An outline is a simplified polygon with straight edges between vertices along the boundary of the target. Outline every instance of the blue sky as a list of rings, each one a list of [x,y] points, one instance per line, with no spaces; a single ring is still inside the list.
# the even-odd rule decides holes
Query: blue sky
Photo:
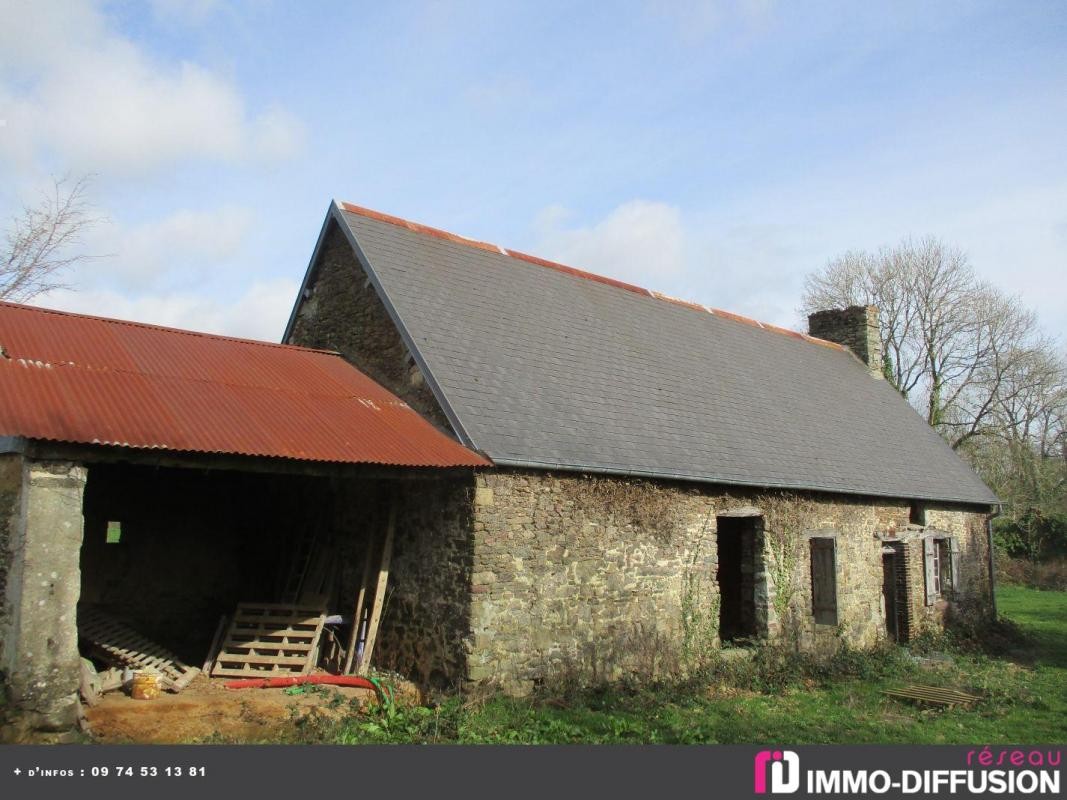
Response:
[[[1067,336],[1067,151],[1067,5],[1056,2],[906,4],[732,2],[538,3],[229,3],[201,0],[113,3],[0,1],[0,220],[37,195],[52,174],[93,172],[93,200],[109,220],[94,231],[85,246],[106,255],[71,275],[72,289],[39,299],[42,305],[270,339],[279,338],[330,199],[335,197],[645,285],[660,291],[796,328],[803,276],[845,250],[892,244],[909,235],[935,235],[966,250],[979,274],[1023,298],[1055,336]]]

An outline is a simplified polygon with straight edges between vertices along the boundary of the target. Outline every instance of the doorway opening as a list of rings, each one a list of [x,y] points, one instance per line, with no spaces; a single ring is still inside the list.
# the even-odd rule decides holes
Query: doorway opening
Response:
[[[717,580],[720,593],[720,638],[724,643],[754,638],[758,635],[756,596],[757,565],[762,518],[757,516],[719,516],[717,520]]]
[[[906,573],[903,548],[900,543],[894,542],[884,545],[882,551],[883,581],[882,589],[884,613],[887,637],[890,641],[903,642],[907,640],[907,632]]]

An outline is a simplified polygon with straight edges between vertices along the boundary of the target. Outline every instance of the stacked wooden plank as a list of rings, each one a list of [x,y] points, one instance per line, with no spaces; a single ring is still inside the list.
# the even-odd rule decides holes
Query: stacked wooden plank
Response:
[[[96,607],[88,606],[78,609],[78,628],[80,638],[90,643],[102,659],[133,668],[154,671],[161,675],[164,687],[169,691],[180,692],[201,672],[198,668],[185,664],[171,652],[135,631],[125,623]]]
[[[211,672],[211,676],[232,676],[304,675],[309,673],[317,660],[318,648],[326,615],[321,606],[307,606],[273,603],[241,603],[237,607],[222,645],[215,659]]]
[[[366,675],[369,671],[381,618],[388,581],[397,518],[398,502],[394,492],[390,505],[385,537],[379,558],[375,583],[371,584],[373,562],[375,554],[375,542],[373,536],[369,542],[361,584],[358,591],[351,632],[346,654],[343,673],[348,674],[355,668],[359,675]],[[373,597],[371,604],[367,606],[366,599]]]
[[[925,704],[949,707],[962,706],[967,707],[981,700],[981,698],[958,690],[920,685],[911,685],[898,689],[884,690],[883,693],[894,698],[909,700]]]

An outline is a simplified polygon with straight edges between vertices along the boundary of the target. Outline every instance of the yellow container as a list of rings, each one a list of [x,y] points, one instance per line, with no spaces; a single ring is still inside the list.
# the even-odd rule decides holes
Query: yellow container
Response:
[[[139,672],[134,675],[131,690],[131,695],[132,699],[147,700],[154,699],[160,695],[161,691],[159,677],[157,674],[148,672]]]

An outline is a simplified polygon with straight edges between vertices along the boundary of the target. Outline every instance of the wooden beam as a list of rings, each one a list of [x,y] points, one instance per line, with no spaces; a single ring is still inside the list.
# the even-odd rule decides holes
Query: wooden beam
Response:
[[[388,578],[397,518],[397,497],[394,491],[391,500],[387,526],[379,571],[371,613],[367,628],[367,636],[359,666],[358,672],[361,676],[366,674],[370,666],[381,616]]]
[[[228,617],[225,615],[221,615],[215,633],[210,645],[202,670],[205,675],[210,675],[217,655],[222,643],[222,638],[226,632],[228,627]]]
[[[343,670],[343,674],[350,674],[352,669],[353,661],[359,638],[364,605],[371,573],[371,566],[375,548],[375,538],[372,532],[369,542],[364,564],[364,568],[353,615],[352,629],[347,647]]]
[[[468,467],[413,467],[313,461],[275,457],[169,451],[160,449],[64,443],[27,439],[20,452],[31,458],[41,460],[65,460],[89,464],[123,464],[162,468],[174,468],[212,471],[217,470],[286,475],[304,475],[314,477],[407,481],[442,480],[472,475],[475,469]],[[14,448],[15,443],[4,440],[0,444]]]

